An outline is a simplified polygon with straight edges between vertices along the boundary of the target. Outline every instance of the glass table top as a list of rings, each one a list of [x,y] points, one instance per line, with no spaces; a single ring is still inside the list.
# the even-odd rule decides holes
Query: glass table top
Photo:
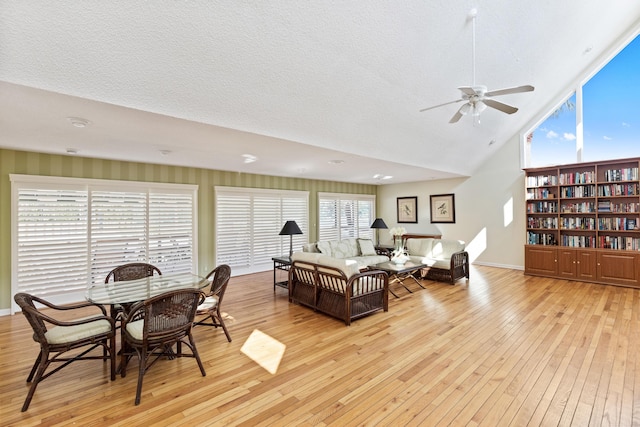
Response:
[[[187,288],[196,289],[206,288],[211,283],[209,280],[197,275],[189,273],[174,273],[134,280],[95,284],[89,287],[86,291],[85,296],[88,301],[99,304],[114,304],[131,303],[144,300],[168,291]]]

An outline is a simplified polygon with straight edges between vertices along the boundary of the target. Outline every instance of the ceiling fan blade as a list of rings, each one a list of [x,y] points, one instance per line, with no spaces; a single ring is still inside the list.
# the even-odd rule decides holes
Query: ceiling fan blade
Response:
[[[512,114],[518,111],[518,108],[509,105],[490,99],[483,99],[482,102],[486,104],[488,106],[508,114]]]
[[[422,112],[437,108],[448,105],[464,101],[462,98],[457,100],[448,102],[441,104],[429,107],[419,110],[419,112]]]
[[[525,92],[529,92],[534,90],[534,87],[530,85],[523,85],[523,86],[508,88],[491,91],[486,93],[485,95],[488,96],[498,96],[508,94]]]
[[[467,104],[462,105],[460,108],[452,117],[449,122],[450,123],[454,123],[458,122],[463,115],[462,110]]]
[[[472,96],[476,95],[476,91],[471,87],[458,87],[458,89],[466,95],[471,96]]]

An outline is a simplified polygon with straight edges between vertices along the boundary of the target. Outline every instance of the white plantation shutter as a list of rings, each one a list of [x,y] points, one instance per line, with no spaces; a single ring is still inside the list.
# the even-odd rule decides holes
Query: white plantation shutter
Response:
[[[303,245],[309,242],[309,238],[308,229],[309,231],[308,214],[309,210],[308,203],[308,193],[306,193],[306,197],[302,198],[298,197],[288,197],[284,194],[282,198],[282,213],[281,222],[278,227],[278,234],[287,220],[295,220],[303,234],[299,235],[292,235],[292,241],[293,251],[300,251]],[[281,236],[279,253],[285,255],[289,255],[289,236]]]
[[[371,225],[375,219],[374,201],[368,200],[357,200],[357,236],[360,238],[366,238],[373,239],[374,235],[374,231],[371,227]]]
[[[20,291],[47,297],[46,296],[68,290],[83,290],[87,284],[86,276],[87,270],[87,221],[88,201],[86,191],[79,191],[71,189],[43,189],[25,188],[17,190],[17,225],[14,229],[15,236],[11,239],[14,245],[13,256],[20,268],[14,270],[14,276],[20,284]]]
[[[194,194],[150,192],[149,197],[149,262],[159,267],[163,273],[186,273],[194,271],[192,260],[194,256],[193,252],[195,231],[195,205]]]
[[[216,205],[216,264],[230,264],[235,275],[267,270],[273,267],[272,257],[289,254],[289,236],[280,236],[279,233],[286,220],[295,220],[303,234],[293,236],[294,250],[300,250],[301,246],[308,241],[308,192],[266,190],[241,188],[215,187]]]
[[[216,223],[216,265],[226,264],[234,268],[248,268],[251,264],[251,199],[245,194],[225,194],[216,189],[216,215],[215,219]]]
[[[12,187],[12,293],[25,292],[45,297],[59,303],[83,300],[85,288],[91,284],[103,281],[109,271],[119,265],[131,262],[148,262],[157,266],[163,273],[196,271],[197,257],[194,251],[196,244],[196,198],[197,186],[187,185],[144,183],[66,178],[11,175]]]
[[[337,197],[325,195],[326,196],[320,198],[319,203],[319,241],[339,240],[340,236],[339,225],[339,201]]]
[[[371,195],[358,195],[327,193],[319,193],[319,240],[335,240],[351,238],[373,238],[373,231],[370,227],[375,217],[375,196]]]
[[[272,265],[271,257],[282,255],[281,238],[278,234],[284,224],[281,213],[281,199],[272,195],[253,195],[253,219],[252,223],[253,243],[253,264],[256,266],[267,266]],[[286,236],[288,242],[289,236]]]
[[[89,192],[91,196],[91,225],[90,230],[91,254],[91,283],[98,283],[104,280],[109,271],[119,265],[134,262],[147,262],[147,194],[140,192],[119,192],[103,190]]]

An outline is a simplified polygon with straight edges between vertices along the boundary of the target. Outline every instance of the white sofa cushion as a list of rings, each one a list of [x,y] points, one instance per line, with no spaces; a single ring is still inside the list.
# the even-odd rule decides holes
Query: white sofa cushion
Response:
[[[466,244],[462,241],[456,240],[441,239],[437,239],[433,243],[431,254],[430,258],[441,259],[449,259],[455,253],[464,250]]]
[[[307,252],[318,253],[319,251],[317,245],[317,243],[313,242],[315,243],[309,243],[302,246],[302,248],[303,252]]]
[[[336,268],[343,272],[346,276],[348,278],[360,272],[358,262],[354,260],[344,259],[340,259],[328,256],[321,253],[295,252],[292,256],[292,261],[308,262],[326,266]]]
[[[444,269],[450,269],[451,257],[454,253],[465,250],[465,242],[458,240],[440,239],[426,238],[424,239],[408,239],[406,244],[410,259],[414,262],[426,265],[430,267]]]
[[[328,256],[332,256],[332,249],[329,241],[320,241],[318,242],[317,243],[317,248],[319,252],[323,254]]]
[[[363,270],[376,264],[389,261],[389,257],[382,255],[373,255],[369,256],[365,256],[351,257],[347,260],[352,260],[357,263],[360,270]]]
[[[406,247],[409,255],[427,257],[431,256],[431,253],[434,239],[432,238],[421,238],[415,239],[407,239],[406,243]]]
[[[369,239],[358,239],[358,243],[360,252],[360,255],[365,256],[372,256],[377,255],[373,241]]]
[[[331,256],[342,259],[352,257],[359,256],[359,247],[356,238],[351,238],[335,241],[328,241],[331,248]]]

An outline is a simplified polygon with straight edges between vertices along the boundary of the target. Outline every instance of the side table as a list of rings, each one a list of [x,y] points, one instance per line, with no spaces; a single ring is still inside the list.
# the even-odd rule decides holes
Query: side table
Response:
[[[394,249],[394,245],[378,245],[374,247],[378,255],[384,255],[390,257]]]
[[[273,279],[274,287],[274,293],[277,285],[278,286],[288,290],[288,273],[292,263],[290,256],[279,256],[277,257],[272,257],[274,265],[273,269],[273,273],[274,281]],[[278,281],[277,278],[277,272],[278,270],[287,272],[287,279]]]

